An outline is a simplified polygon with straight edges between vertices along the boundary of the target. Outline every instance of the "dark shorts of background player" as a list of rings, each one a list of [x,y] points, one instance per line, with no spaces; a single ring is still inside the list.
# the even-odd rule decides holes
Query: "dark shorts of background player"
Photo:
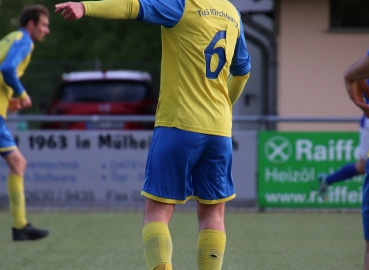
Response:
[[[235,197],[234,184],[231,171],[232,163],[232,142],[230,137],[219,136],[202,134],[178,129],[176,128],[158,127],[154,129],[153,138],[150,147],[146,167],[146,180],[142,191],[142,195],[154,200],[166,203],[183,204],[188,200],[192,198],[206,204],[214,204],[230,200]]]
[[[7,127],[5,123],[5,121],[3,117],[0,117],[0,154],[3,158],[4,157],[12,151],[16,149],[17,149],[17,147],[13,137]]]

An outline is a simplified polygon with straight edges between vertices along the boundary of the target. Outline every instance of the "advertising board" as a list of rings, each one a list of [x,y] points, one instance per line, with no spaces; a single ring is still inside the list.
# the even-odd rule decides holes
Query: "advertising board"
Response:
[[[331,173],[348,163],[354,163],[358,158],[358,151],[359,137],[357,132],[260,132],[258,146],[258,203],[260,207],[317,208],[356,208],[361,206],[362,199],[361,196],[364,176],[358,176],[346,181],[340,182],[329,187],[329,199],[326,201],[319,196],[318,190],[319,188],[317,176],[321,173]]]
[[[27,167],[24,178],[27,206],[46,207],[142,207],[144,203],[144,197],[140,194],[145,178],[145,170],[147,154],[152,136],[152,131],[48,131],[26,130],[13,132],[19,148],[27,160]],[[233,164],[233,171],[237,193],[235,201],[242,202],[256,200],[255,174],[256,170],[256,133],[238,132],[234,135],[233,142],[234,155]],[[8,168],[4,160],[0,158],[0,208],[8,205],[6,187]]]

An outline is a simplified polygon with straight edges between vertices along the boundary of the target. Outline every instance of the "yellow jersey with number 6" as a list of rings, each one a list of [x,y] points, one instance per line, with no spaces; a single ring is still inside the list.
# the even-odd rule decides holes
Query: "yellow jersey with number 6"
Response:
[[[170,28],[162,27],[162,69],[160,94],[156,117],[156,126],[174,127],[185,130],[207,134],[226,136],[231,136],[232,118],[232,105],[228,95],[227,82],[236,45],[236,42],[240,35],[241,22],[239,13],[232,4],[224,0],[187,0],[182,17],[176,25]]]

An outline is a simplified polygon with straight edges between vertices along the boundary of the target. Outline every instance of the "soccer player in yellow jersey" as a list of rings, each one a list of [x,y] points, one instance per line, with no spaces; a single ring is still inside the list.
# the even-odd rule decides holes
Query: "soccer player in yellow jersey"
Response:
[[[190,199],[197,199],[197,213],[200,230],[197,245],[197,258],[198,270],[221,270],[226,241],[224,221],[225,202],[235,198],[234,185],[231,172],[232,156],[231,130],[232,126],[232,107],[243,90],[249,75],[251,65],[239,12],[228,0],[106,0],[103,1],[69,2],[56,5],[56,12],[61,12],[62,17],[67,20],[74,20],[85,16],[116,19],[132,19],[162,25],[162,59],[161,86],[152,143],[149,150],[146,168],[146,179],[142,192],[146,199],[142,234],[147,265],[150,270],[164,270],[172,269],[172,243],[168,225],[174,211],[175,204],[183,204]]]
[[[7,186],[10,208],[13,221],[12,237],[14,241],[26,240],[35,240],[45,237],[50,233],[46,230],[41,230],[33,227],[26,219],[26,211],[23,179],[26,166],[26,160],[18,149],[14,140],[5,124],[6,115],[8,110],[12,111],[30,107],[32,103],[29,97],[19,79],[23,74],[29,63],[31,58],[31,54],[34,47],[33,41],[41,41],[45,35],[49,34],[49,13],[47,8],[42,5],[33,5],[25,8],[22,12],[19,19],[21,27],[20,29],[9,34],[0,40],[0,154],[5,160],[9,167],[9,173],[7,181]],[[14,93],[18,97],[12,98]]]

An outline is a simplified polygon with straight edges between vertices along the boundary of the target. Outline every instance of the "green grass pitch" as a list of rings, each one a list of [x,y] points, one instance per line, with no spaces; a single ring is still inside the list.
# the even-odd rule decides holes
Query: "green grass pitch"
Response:
[[[343,270],[362,269],[363,263],[364,244],[360,213],[337,213],[249,212],[226,212],[227,244],[222,270],[294,270],[298,269],[327,270]],[[97,270],[146,270],[141,234],[142,212],[28,212],[28,219],[36,226],[49,229],[52,233],[47,239],[31,242],[11,242],[11,223],[10,214],[4,210],[0,214],[0,270],[56,270],[60,269]],[[173,258],[173,270],[196,270],[197,221],[195,212],[181,212],[174,213],[170,228],[174,247]]]

